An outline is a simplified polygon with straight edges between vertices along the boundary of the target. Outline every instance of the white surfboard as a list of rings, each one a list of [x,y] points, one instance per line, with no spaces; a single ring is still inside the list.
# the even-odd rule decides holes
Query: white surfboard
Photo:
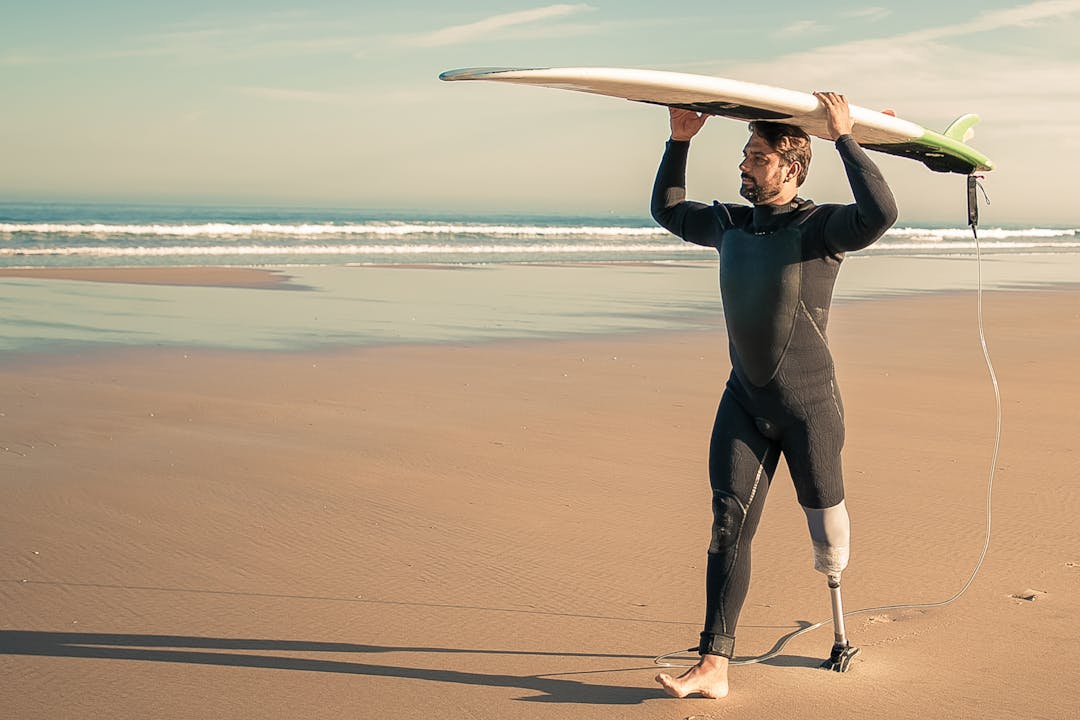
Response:
[[[479,80],[532,85],[591,93],[647,103],[683,108],[709,114],[744,120],[770,120],[799,126],[809,134],[828,139],[824,109],[816,98],[808,93],[717,77],[661,71],[623,68],[578,67],[574,68],[468,68],[443,72],[439,78],[448,81]],[[967,144],[979,119],[976,115],[962,115],[942,133],[933,132],[915,123],[887,114],[850,104],[851,115],[855,123],[853,135],[863,148],[918,160],[934,171],[967,174],[995,168],[991,160]]]

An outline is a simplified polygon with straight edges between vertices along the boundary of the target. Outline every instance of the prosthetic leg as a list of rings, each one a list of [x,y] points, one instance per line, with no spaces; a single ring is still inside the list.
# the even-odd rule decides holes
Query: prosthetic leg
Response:
[[[828,585],[830,590],[834,628],[834,642],[829,659],[823,662],[822,668],[838,672],[846,672],[853,657],[859,652],[858,648],[850,645],[846,636],[840,586],[840,574],[828,576]]]
[[[860,651],[849,643],[846,637],[841,591],[841,574],[848,564],[850,536],[850,523],[845,504],[842,500],[838,505],[823,509],[804,508],[813,545],[815,569],[827,576],[830,593],[834,627],[834,642],[829,659],[822,664],[823,668],[838,672],[848,671],[852,658]]]

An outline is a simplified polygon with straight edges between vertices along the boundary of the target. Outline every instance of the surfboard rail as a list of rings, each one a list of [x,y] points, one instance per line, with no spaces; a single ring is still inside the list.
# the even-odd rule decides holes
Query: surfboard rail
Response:
[[[445,71],[438,76],[443,81],[491,81],[530,85],[603,95],[644,103],[671,106],[739,120],[769,120],[797,125],[811,135],[829,139],[824,108],[813,94],[726,78],[647,69],[590,67],[540,68],[474,67]],[[979,118],[972,114],[961,116],[940,134],[913,122],[888,114],[850,104],[852,118],[855,123],[853,134],[858,143],[868,149],[920,161],[933,171],[966,174],[994,169],[994,162],[967,143]]]

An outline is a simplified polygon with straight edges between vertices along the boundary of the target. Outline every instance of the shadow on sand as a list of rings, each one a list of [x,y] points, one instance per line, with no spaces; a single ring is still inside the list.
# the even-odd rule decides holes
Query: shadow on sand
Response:
[[[652,660],[644,656],[579,653],[536,652],[417,647],[393,647],[329,642],[146,635],[50,632],[0,630],[0,654],[194,664],[349,674],[377,677],[389,677],[493,687],[514,687],[537,692],[535,696],[519,698],[526,701],[610,705],[632,705],[663,696],[661,689],[599,685],[568,679],[568,675],[650,669],[651,665],[643,663],[633,667],[552,675],[504,675],[279,655],[273,653],[345,653],[361,655],[396,653],[522,655],[532,656]]]
[[[328,642],[151,635],[52,632],[0,630],[0,654],[194,664],[363,675],[493,687],[515,687],[536,692],[535,696],[519,698],[523,701],[608,705],[630,705],[665,696],[659,687],[623,687],[585,683],[568,677],[636,670],[655,670],[648,656],[590,653],[569,653],[423,647],[400,647]],[[445,654],[478,654],[548,657],[617,659],[643,662],[634,666],[590,671],[531,675],[506,675],[279,655],[274,653],[343,653],[359,655],[374,655],[394,653]],[[815,667],[820,660],[789,656],[768,661],[770,665]]]

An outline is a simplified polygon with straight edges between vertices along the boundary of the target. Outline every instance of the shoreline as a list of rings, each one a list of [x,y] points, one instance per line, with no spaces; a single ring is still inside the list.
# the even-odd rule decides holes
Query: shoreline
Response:
[[[142,266],[90,267],[71,267],[0,268],[0,277],[23,278],[129,284],[202,287],[229,287],[253,289],[298,289],[290,283],[292,278],[282,270],[235,266]]]
[[[723,325],[714,261],[695,263],[570,263],[425,266],[339,266],[136,268],[98,268],[0,273],[7,309],[0,323],[0,353],[49,353],[109,346],[194,347],[303,352],[309,350],[405,344],[450,344],[631,335],[644,332],[714,329]],[[833,311],[852,303],[921,296],[974,295],[980,272],[987,292],[1072,292],[1077,286],[1080,254],[1066,258],[990,258],[977,267],[973,259],[851,257],[845,263],[834,293]]]

